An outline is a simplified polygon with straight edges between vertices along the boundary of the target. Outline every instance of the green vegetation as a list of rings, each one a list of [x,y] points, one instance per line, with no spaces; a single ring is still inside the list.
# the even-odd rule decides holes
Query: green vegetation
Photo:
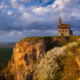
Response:
[[[80,38],[80,36],[48,36],[44,37],[32,37],[24,38],[20,41],[27,41],[32,42],[30,41],[40,42],[38,41],[43,39],[49,43],[46,43],[47,46],[46,51],[47,53],[47,51],[52,49],[52,48],[60,46],[58,47],[60,47],[65,45],[71,42],[79,42],[78,38],[79,40]]]
[[[0,48],[0,63],[2,63],[10,60],[13,52],[13,48]]]
[[[80,36],[46,36],[44,37],[30,37],[24,38],[20,41],[29,41],[38,40],[45,39],[49,39],[52,38],[50,39],[60,38],[64,38],[69,42],[78,41],[76,40],[80,38]]]
[[[38,63],[36,69],[35,67],[34,77],[35,79],[33,80],[76,80],[80,77],[79,74],[80,74],[79,71],[80,73],[78,65],[76,64],[75,57],[79,55],[77,51],[78,45],[76,42],[72,42],[74,43],[69,43],[68,45],[61,47],[56,47],[53,49],[49,51],[43,56],[41,58],[39,61],[39,65]]]
[[[62,36],[48,36],[44,37],[30,37],[22,39],[21,41],[27,41],[32,42],[30,41],[40,42],[38,41],[43,39],[47,42],[45,42],[47,47],[46,48],[46,53],[38,60],[37,61],[36,57],[34,57],[33,62],[35,70],[34,77],[36,77],[36,79],[34,80],[78,80],[75,78],[78,78],[79,72],[80,72],[78,68],[78,66],[75,60],[75,57],[78,55],[77,48],[80,47],[80,41],[77,39],[80,39],[80,36],[64,36],[66,37]],[[9,61],[11,59],[12,53],[13,53],[12,48],[0,48],[0,62],[3,63],[6,61]],[[23,66],[22,64],[20,67],[21,71],[22,71],[24,67]],[[78,44],[74,43],[73,43],[69,45],[67,44],[72,42],[78,42]],[[10,71],[8,70],[5,72],[7,73]],[[66,45],[68,46],[63,46]]]
[[[20,41],[28,41],[39,40],[43,39],[45,37],[26,37],[28,38],[24,38]]]
[[[46,52],[50,50],[55,47],[60,47],[66,45],[71,42],[78,42],[80,46],[80,36],[46,36],[44,37],[30,37],[24,38],[20,41],[29,41],[30,42],[35,41],[36,43],[40,41],[39,40],[45,39],[43,40],[45,40],[46,48]]]

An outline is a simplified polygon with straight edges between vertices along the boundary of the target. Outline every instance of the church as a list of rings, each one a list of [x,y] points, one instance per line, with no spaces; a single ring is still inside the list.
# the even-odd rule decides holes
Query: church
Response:
[[[70,29],[70,24],[62,24],[61,17],[59,19],[58,32],[58,36],[72,36],[73,35],[73,31],[71,30]]]

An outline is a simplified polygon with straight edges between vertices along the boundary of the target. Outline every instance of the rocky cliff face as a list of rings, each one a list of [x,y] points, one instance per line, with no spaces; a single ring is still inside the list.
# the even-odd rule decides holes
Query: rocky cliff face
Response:
[[[8,67],[10,75],[14,75],[14,80],[26,80],[27,76],[27,73],[28,75],[31,71],[32,72],[34,65],[34,60],[37,60],[45,53],[46,47],[44,40],[42,40],[37,42],[35,41],[30,42],[24,41],[23,42],[21,41],[17,43],[16,44],[14,48],[13,49],[13,53],[12,58],[8,63]]]
[[[79,70],[78,69],[78,65],[80,69],[80,57],[78,53],[79,52],[80,52],[79,50],[78,52],[76,48],[78,47],[75,44],[72,48],[72,46],[71,43],[68,47],[68,44],[66,49],[67,51],[65,52],[64,49],[60,48],[56,48],[58,49],[56,50],[55,51],[56,47],[53,52],[52,50],[49,49],[55,48],[54,47],[58,46],[65,45],[65,44],[67,41],[68,40],[64,38],[58,39],[60,38],[54,38],[54,39],[51,37],[45,37],[47,38],[40,39],[40,40],[35,38],[35,41],[34,38],[30,38],[29,40],[31,41],[28,41],[28,39],[24,41],[24,39],[22,42],[22,40],[17,43],[16,44],[14,48],[13,49],[13,54],[11,59],[8,63],[8,69],[6,70],[7,74],[4,76],[8,79],[6,80],[36,80],[34,79],[36,75],[37,76],[41,77],[40,78],[39,80],[41,80],[41,79],[43,75],[42,76],[43,72],[46,77],[45,73],[46,73],[50,75],[53,70],[52,70],[56,65],[53,64],[53,59],[55,64],[55,60],[57,60],[56,62],[58,61],[59,68],[58,68],[60,72],[59,76],[61,76],[65,73],[70,74],[74,72],[75,75],[76,73],[75,71]],[[64,51],[67,56],[68,57],[64,57],[61,61],[61,58],[62,54],[61,56],[62,51]],[[58,56],[58,53],[60,53],[61,57],[60,55],[59,60],[53,56],[54,52],[56,57]],[[39,60],[37,61],[39,61],[40,58],[40,63],[36,65],[35,66],[35,61]],[[73,78],[66,79],[67,80],[73,79],[75,78],[73,76],[70,77],[73,77]],[[49,57],[45,59],[43,59],[44,57],[45,56]],[[45,51],[49,51],[48,50],[51,50],[48,52],[46,54],[45,53]],[[45,55],[43,56],[41,59],[41,57],[44,53]],[[37,65],[39,68],[41,69],[37,69]],[[60,67],[61,65],[61,69],[60,71]],[[33,75],[33,79],[31,79],[32,77]],[[60,79],[60,80],[64,80],[64,79]],[[44,60],[48,59],[47,60],[47,61]],[[50,65],[51,62],[51,67]],[[42,70],[41,68],[42,65]],[[71,47],[69,47],[70,45]],[[76,60],[75,58],[76,56]],[[34,70],[35,68],[35,72]],[[64,72],[63,70],[64,68]],[[62,69],[62,73],[61,71]],[[30,40],[31,39],[33,40]],[[48,53],[48,56],[47,54]],[[78,73],[77,74],[78,76]]]

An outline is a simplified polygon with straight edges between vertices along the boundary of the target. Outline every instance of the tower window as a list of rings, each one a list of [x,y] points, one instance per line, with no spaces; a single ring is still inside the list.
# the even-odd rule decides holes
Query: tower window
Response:
[[[64,30],[63,31],[64,33]]]
[[[67,30],[66,31],[67,33]]]
[[[61,30],[58,31],[61,32]]]

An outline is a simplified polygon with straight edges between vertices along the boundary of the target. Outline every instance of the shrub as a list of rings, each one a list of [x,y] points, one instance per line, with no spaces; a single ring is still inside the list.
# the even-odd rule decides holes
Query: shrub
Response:
[[[73,53],[77,52],[76,51],[76,47],[78,46],[78,43],[74,42],[70,43],[67,45],[67,51],[69,51]]]
[[[73,50],[75,46],[76,48],[77,44],[78,43],[73,42],[75,43],[72,43],[68,44],[68,48],[67,50],[67,46],[60,47],[56,47],[53,49],[49,51],[45,54],[45,56],[40,62],[35,69],[34,75],[35,79],[36,80],[48,80],[46,79],[50,80],[52,79],[55,80],[59,80],[63,77],[62,73],[63,75],[63,71],[65,67],[62,63],[62,60],[64,60],[68,52],[69,54],[71,49]]]

